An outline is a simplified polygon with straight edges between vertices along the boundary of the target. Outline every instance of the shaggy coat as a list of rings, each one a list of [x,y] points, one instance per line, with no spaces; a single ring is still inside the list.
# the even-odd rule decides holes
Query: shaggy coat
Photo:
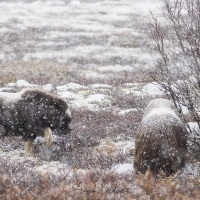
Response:
[[[136,146],[134,164],[136,170],[144,174],[148,169],[152,170],[154,174],[158,174],[161,170],[168,175],[173,173],[184,166],[185,162],[187,149],[186,145],[187,141],[186,137],[187,133],[186,129],[183,123],[174,110],[172,104],[169,100],[165,99],[155,99],[150,102],[146,108],[145,113],[136,133],[135,148]]]
[[[68,106],[67,102],[59,97],[46,92],[42,90],[34,89],[25,89],[18,93],[0,93],[0,135],[5,136],[9,135],[22,136],[23,140],[32,142],[38,136],[44,136],[45,130],[50,135],[47,137],[52,137],[51,135],[51,131],[58,135],[70,133],[70,129],[69,125],[71,121],[71,115]]]

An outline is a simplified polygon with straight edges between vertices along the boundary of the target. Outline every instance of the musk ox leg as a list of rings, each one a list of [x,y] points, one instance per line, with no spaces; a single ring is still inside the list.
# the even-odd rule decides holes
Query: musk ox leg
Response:
[[[33,142],[31,141],[25,141],[25,155],[30,156],[34,156],[33,151]]]
[[[53,143],[53,137],[52,130],[48,127],[49,128],[45,128],[44,133],[45,142],[48,147],[50,147]]]

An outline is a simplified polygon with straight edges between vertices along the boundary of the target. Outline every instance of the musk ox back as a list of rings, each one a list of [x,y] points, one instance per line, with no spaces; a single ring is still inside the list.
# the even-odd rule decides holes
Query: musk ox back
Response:
[[[136,134],[135,147],[135,154],[134,165],[137,172],[145,173],[149,168],[154,174],[158,174],[161,170],[166,173],[167,176],[175,172],[179,169],[183,167],[185,162],[187,149],[186,144],[187,143],[186,136],[187,132],[185,127],[183,123],[173,108],[172,104],[169,100],[160,98],[151,101],[148,105],[146,109],[142,120],[139,126]]]
[[[32,144],[34,140],[37,136],[44,136],[46,144],[51,146],[52,142],[52,131],[56,134],[60,135],[62,134],[66,134],[71,131],[69,125],[71,121],[71,115],[68,106],[67,102],[55,95],[49,93],[42,90],[36,89],[25,89],[18,93],[0,93],[0,135],[5,136],[14,135],[21,136],[25,142],[25,150],[27,154],[32,154]]]

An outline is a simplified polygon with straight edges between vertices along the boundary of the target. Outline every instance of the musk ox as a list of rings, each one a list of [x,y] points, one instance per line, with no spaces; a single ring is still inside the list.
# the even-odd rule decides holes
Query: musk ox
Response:
[[[144,113],[141,123],[140,123],[136,133],[135,146],[135,151],[134,166],[137,172],[145,173],[147,170],[151,170],[154,175],[158,175],[162,170],[167,176],[175,172],[179,169],[183,167],[185,162],[186,156],[187,146],[186,148],[187,138],[186,140],[187,133],[186,129],[183,123],[174,109],[173,104],[169,100],[160,98],[151,101],[148,105]]]
[[[12,93],[0,92],[0,136],[7,136],[12,135],[17,136],[21,136],[25,142],[25,154],[32,155],[32,146],[34,139],[38,136],[45,136],[45,142],[49,147],[53,142],[53,138],[52,133],[59,135],[66,134],[70,132],[71,113],[70,113],[67,102],[59,97],[39,89],[25,89],[20,92],[16,93]]]

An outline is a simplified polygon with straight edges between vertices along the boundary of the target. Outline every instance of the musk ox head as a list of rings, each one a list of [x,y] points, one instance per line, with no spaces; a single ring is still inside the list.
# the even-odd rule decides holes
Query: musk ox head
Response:
[[[164,172],[168,175],[173,173],[184,166],[186,155],[187,148],[186,145],[187,142],[186,137],[187,132],[185,127],[178,115],[173,108],[172,104],[169,100],[160,98],[151,101],[148,105],[144,113],[144,115],[136,133],[135,146],[136,147],[135,152],[134,165],[137,172],[146,173],[147,169],[151,169],[154,174],[159,174],[160,170]]]
[[[54,124],[51,124],[51,129],[53,130],[54,134],[59,135],[65,135],[71,132],[70,124],[71,120],[71,113],[69,109],[68,109],[63,113],[62,114],[58,119],[57,118],[58,124],[55,119],[54,123],[55,122]]]

